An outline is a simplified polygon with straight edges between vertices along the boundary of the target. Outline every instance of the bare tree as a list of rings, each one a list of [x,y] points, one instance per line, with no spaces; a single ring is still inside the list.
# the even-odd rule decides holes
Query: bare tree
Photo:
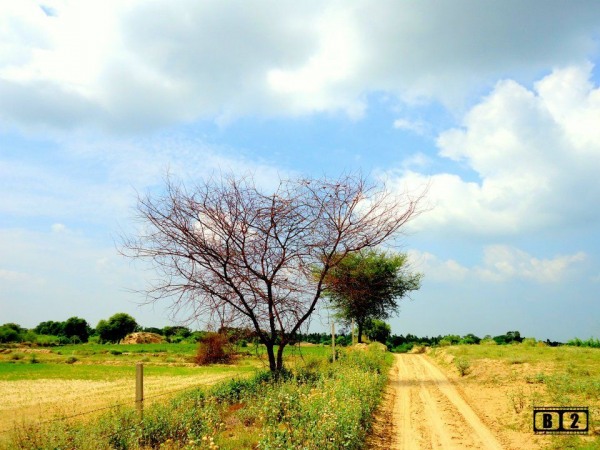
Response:
[[[309,319],[323,293],[325,275],[344,255],[377,246],[397,234],[404,224],[419,213],[418,206],[423,195],[396,197],[385,189],[368,184],[362,176],[345,176],[337,180],[304,178],[281,181],[275,192],[267,193],[256,187],[251,176],[240,178],[231,175],[200,183],[189,191],[182,183],[167,178],[165,193],[160,196],[149,195],[138,199],[137,213],[144,230],[123,242],[123,253],[131,257],[151,260],[160,276],[146,292],[149,302],[170,297],[174,309],[193,318],[205,318],[220,325],[252,327],[266,348],[271,372],[283,369],[283,350],[293,336]]]

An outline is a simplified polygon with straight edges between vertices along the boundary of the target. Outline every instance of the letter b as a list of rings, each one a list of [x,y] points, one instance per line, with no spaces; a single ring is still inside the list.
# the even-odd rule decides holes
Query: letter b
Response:
[[[543,413],[543,428],[545,429],[552,428],[552,415],[550,414],[545,413],[544,415]]]

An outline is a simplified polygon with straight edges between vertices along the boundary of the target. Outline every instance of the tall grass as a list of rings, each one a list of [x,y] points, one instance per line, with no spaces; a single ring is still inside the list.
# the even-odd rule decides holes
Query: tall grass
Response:
[[[293,371],[284,371],[275,376],[268,372],[259,372],[251,379],[235,379],[206,391],[194,390],[183,393],[163,404],[153,405],[145,410],[142,421],[131,408],[114,409],[100,418],[87,423],[69,423],[61,421],[39,425],[25,425],[15,430],[9,448],[28,449],[141,449],[158,448],[181,449],[206,448],[315,449],[361,448],[370,427],[373,412],[380,400],[392,355],[372,349],[368,351],[342,352],[338,361],[330,363],[324,357],[312,357],[296,365]]]
[[[583,347],[600,348],[600,339],[595,338],[591,338],[587,340],[582,340],[578,338],[574,338],[576,339],[569,340],[566,345],[572,346]]]

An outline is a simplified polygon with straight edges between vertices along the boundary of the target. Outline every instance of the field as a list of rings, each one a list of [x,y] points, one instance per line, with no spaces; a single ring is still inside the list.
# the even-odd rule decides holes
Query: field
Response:
[[[288,443],[295,442],[306,448],[360,448],[364,439],[385,383],[389,357],[379,349],[340,353],[340,360],[333,364],[327,360],[331,350],[319,346],[287,349],[287,362],[291,370],[274,379],[265,370],[265,357],[261,351],[244,356],[231,365],[193,366],[189,361],[191,348],[138,346],[134,348],[81,345],[40,352],[19,348],[1,355],[0,381],[6,401],[1,414],[11,426],[3,444],[11,448],[157,448],[224,448],[254,448],[260,441],[262,448],[287,448]],[[140,358],[145,360],[145,397],[154,398],[155,402],[145,402],[144,417],[141,423],[133,405],[133,366]],[[99,410],[95,413],[76,416],[78,403],[84,411]]]
[[[196,366],[191,362],[196,346],[177,344],[113,345],[84,345],[57,347],[51,350],[16,348],[0,353],[0,429],[14,429],[0,436],[0,444],[15,436],[14,425],[23,435],[47,435],[51,440],[45,443],[25,441],[21,448],[82,448],[89,444],[65,444],[67,433],[82,433],[80,427],[90,423],[84,434],[118,437],[124,443],[120,448],[158,448],[145,442],[163,443],[161,448],[254,448],[259,441],[262,448],[288,448],[299,445],[309,448],[360,448],[378,400],[392,356],[373,356],[371,351],[341,351],[337,364],[328,363],[330,348],[318,346],[288,348],[286,363],[292,371],[276,383],[266,382],[266,359],[262,347],[241,349],[248,353],[230,365]],[[596,426],[600,411],[600,349],[577,347],[550,347],[527,343],[515,345],[460,345],[428,349],[427,354],[395,355],[388,392],[365,448],[377,449],[434,447],[446,444],[474,448],[534,449],[600,449],[600,427]],[[590,408],[591,428],[589,436],[545,436],[532,433],[532,406],[586,406]],[[135,363],[144,361],[146,409],[143,428],[138,424],[133,406]],[[66,422],[55,418],[85,413]],[[185,423],[174,422],[180,416]]]
[[[600,416],[600,350],[592,348],[566,347],[552,347],[521,344],[504,346],[494,345],[464,345],[436,349],[429,353],[476,412],[501,440],[507,448],[524,449],[552,448],[556,449],[575,448],[600,449],[600,428],[597,421]],[[588,406],[591,418],[591,430],[589,436],[556,436],[536,435],[532,433],[532,406]],[[463,367],[465,374],[461,376],[459,367]]]
[[[9,430],[17,424],[36,423],[64,417],[75,416],[86,419],[97,415],[118,404],[133,404],[135,397],[135,363],[144,362],[144,394],[148,404],[161,399],[169,393],[198,386],[209,386],[225,379],[251,373],[256,369],[247,361],[241,364],[230,366],[197,367],[189,361],[195,352],[196,345],[166,344],[126,345],[105,346],[84,344],[66,346],[50,349],[13,348],[4,350],[0,357],[0,411],[0,444],[5,440]]]

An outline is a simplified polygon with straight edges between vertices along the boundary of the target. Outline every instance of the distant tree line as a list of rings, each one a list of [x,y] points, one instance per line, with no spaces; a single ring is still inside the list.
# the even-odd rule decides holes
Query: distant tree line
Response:
[[[39,345],[60,345],[91,342],[100,343],[118,343],[129,333],[139,331],[154,333],[163,337],[166,342],[175,343],[185,342],[192,343],[199,342],[208,333],[204,331],[194,331],[185,326],[141,327],[132,316],[125,313],[117,313],[107,319],[100,320],[95,329],[91,328],[87,321],[78,317],[72,317],[64,321],[48,321],[42,322],[32,329],[26,329],[15,323],[6,323],[0,326],[0,343],[17,343],[26,342]],[[565,345],[558,341],[537,341],[532,338],[523,338],[518,330],[495,336],[487,335],[481,338],[471,333],[462,336],[453,334],[421,337],[412,334],[400,335],[392,334],[389,324],[373,318],[364,324],[364,334],[371,341],[377,341],[385,344],[389,350],[396,352],[408,352],[416,346],[442,347],[452,345],[505,345],[517,343],[532,344],[555,346]],[[217,333],[227,336],[228,340],[243,346],[253,343],[258,345],[259,341],[256,331],[248,329],[229,327],[222,327]],[[309,333],[296,333],[286,338],[292,344],[304,342],[320,345],[331,345],[331,334],[323,332],[311,332]],[[343,328],[335,336],[337,346],[348,346],[352,344],[352,336],[349,329]],[[600,340],[593,338],[586,340],[576,338],[568,341],[566,345],[600,348]]]
[[[201,336],[200,332],[193,332],[189,328],[181,326],[166,326],[162,328],[151,327],[147,328],[141,327],[132,316],[125,313],[117,313],[107,319],[100,320],[94,329],[86,320],[78,317],[71,317],[64,321],[46,321],[39,323],[35,328],[27,329],[15,323],[6,323],[0,327],[0,343],[29,343],[43,346],[73,344],[92,342],[97,343],[117,343],[130,333],[138,331],[152,332],[161,336],[168,342],[181,342],[185,340],[196,342]]]

